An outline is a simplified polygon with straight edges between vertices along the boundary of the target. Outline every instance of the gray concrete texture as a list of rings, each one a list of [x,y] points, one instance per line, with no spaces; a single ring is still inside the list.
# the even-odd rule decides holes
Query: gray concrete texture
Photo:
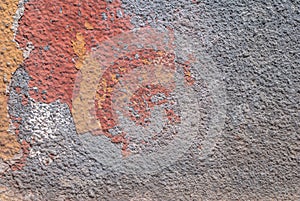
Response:
[[[207,95],[200,83],[195,85],[204,92],[194,93],[198,102],[194,110],[195,114],[201,113],[200,123],[197,128],[198,135],[191,139],[188,148],[177,158],[150,172],[133,168],[127,172],[125,168],[111,167],[99,152],[101,139],[97,141],[87,135],[78,135],[68,106],[57,101],[50,104],[31,102],[28,92],[28,74],[21,67],[14,75],[10,93],[10,114],[23,117],[20,127],[20,138],[29,142],[34,138],[26,165],[22,170],[7,172],[0,180],[0,184],[12,189],[25,200],[174,200],[300,200],[300,130],[299,126],[300,114],[300,1],[285,0],[279,1],[275,0],[257,1],[229,0],[194,1],[188,0],[166,1],[151,1],[123,0],[122,4],[125,14],[132,16],[131,23],[138,28],[144,27],[146,23],[159,30],[164,30],[170,26],[174,31],[177,57],[184,51],[191,52],[203,63],[192,66],[193,73],[207,83]],[[22,93],[27,95],[29,103],[25,106],[21,104]],[[21,93],[14,93],[14,86],[20,86]],[[201,65],[208,66],[206,71],[200,69]],[[154,168],[156,162],[150,161],[150,166]],[[148,152],[156,152],[155,147]],[[164,145],[157,144],[158,148]],[[55,157],[49,158],[49,154]]]

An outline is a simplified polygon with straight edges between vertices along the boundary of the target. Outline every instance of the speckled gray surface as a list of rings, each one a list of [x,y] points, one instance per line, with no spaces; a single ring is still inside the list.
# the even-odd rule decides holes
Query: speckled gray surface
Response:
[[[94,157],[92,153],[84,147],[76,132],[68,106],[59,102],[48,104],[30,102],[25,108],[21,103],[20,97],[11,90],[10,95],[10,114],[16,116],[20,115],[24,118],[20,128],[20,138],[29,141],[35,139],[27,164],[22,170],[9,172],[0,180],[1,184],[12,188],[26,200],[231,200],[300,200],[300,127],[300,52],[300,1],[294,1],[182,1],[145,1],[123,0],[123,8],[126,14],[132,15],[132,23],[138,27],[148,24],[158,29],[172,28],[178,36],[187,36],[196,41],[195,46],[209,56],[219,74],[218,79],[224,84],[225,122],[212,152],[202,159],[197,140],[176,162],[153,174],[131,174],[109,169]],[[24,70],[20,69],[15,73],[11,87],[22,86],[22,93],[26,94],[28,76]],[[48,158],[49,154],[55,158]]]

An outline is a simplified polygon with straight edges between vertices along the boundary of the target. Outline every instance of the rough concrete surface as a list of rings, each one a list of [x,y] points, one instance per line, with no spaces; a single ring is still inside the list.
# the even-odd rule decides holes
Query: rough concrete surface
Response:
[[[300,1],[292,0],[203,0],[149,1],[127,0],[5,0],[0,2],[0,101],[0,201],[21,200],[27,201],[100,200],[152,200],[300,200],[300,6]]]

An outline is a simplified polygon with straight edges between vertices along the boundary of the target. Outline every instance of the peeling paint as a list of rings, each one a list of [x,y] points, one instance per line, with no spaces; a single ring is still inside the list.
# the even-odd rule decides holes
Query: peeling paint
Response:
[[[58,100],[68,104],[71,109],[71,100],[74,84],[74,80],[78,71],[81,67],[84,56],[104,40],[110,37],[118,34],[126,30],[130,30],[131,25],[128,17],[118,18],[113,21],[109,20],[103,21],[101,13],[106,12],[108,17],[112,18],[120,7],[120,1],[114,1],[110,2],[102,1],[98,2],[90,0],[84,1],[58,0],[60,1],[36,0],[32,0],[25,4],[25,8],[24,15],[19,22],[19,27],[16,39],[22,49],[26,49],[29,43],[35,48],[30,51],[30,56],[24,62],[24,68],[28,71],[31,78],[29,85],[31,89],[30,96],[35,100],[39,102],[49,103]],[[49,45],[52,47],[45,52],[44,47]],[[42,91],[47,91],[47,94],[43,94]],[[38,14],[35,9],[39,10]]]

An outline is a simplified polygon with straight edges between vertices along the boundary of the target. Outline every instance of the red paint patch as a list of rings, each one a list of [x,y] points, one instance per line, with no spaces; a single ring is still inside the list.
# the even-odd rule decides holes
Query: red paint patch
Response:
[[[120,18],[117,17],[117,11],[120,7],[120,1],[114,1],[110,3],[103,1],[85,0],[87,1],[71,0],[60,0],[56,1],[38,0],[33,0],[25,4],[25,11],[24,15],[19,22],[19,27],[17,40],[22,48],[26,48],[27,43],[31,42],[35,48],[31,52],[29,57],[24,61],[24,65],[27,71],[32,78],[29,83],[29,87],[38,87],[38,91],[31,90],[29,95],[37,101],[49,103],[59,99],[63,102],[67,103],[71,109],[71,101],[75,78],[78,71],[75,67],[75,61],[78,59],[72,47],[72,41],[76,40],[76,34],[81,33],[85,38],[87,51],[90,51],[92,47],[97,47],[98,44],[107,39],[130,29],[130,23],[128,17]],[[87,22],[93,29],[86,29]],[[47,94],[42,93],[47,92]]]

